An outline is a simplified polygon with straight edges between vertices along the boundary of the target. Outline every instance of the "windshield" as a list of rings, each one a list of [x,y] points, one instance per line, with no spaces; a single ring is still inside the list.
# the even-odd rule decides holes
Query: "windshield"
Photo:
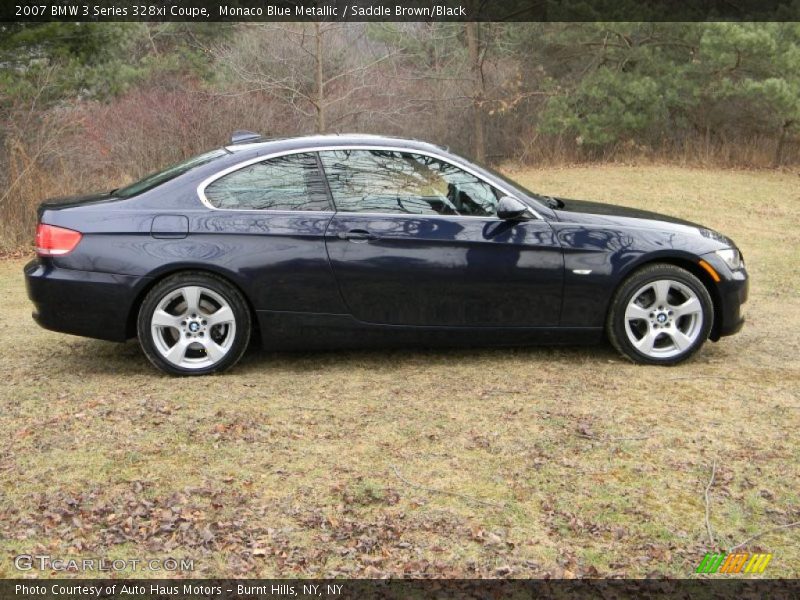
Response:
[[[187,172],[193,168],[203,165],[220,156],[227,154],[225,149],[220,148],[188,159],[182,162],[173,165],[161,171],[151,174],[140,180],[125,187],[119,189],[114,192],[115,197],[128,198],[144,192],[175,178]]]
[[[541,194],[540,194],[530,190],[496,170],[482,164],[479,165],[456,154],[450,153],[458,157],[467,164],[471,165],[502,181],[503,182],[513,189],[515,189],[523,194],[536,199],[547,198]]]
[[[551,209],[556,209],[564,207],[564,202],[557,198],[532,191],[513,180],[496,170],[485,166],[480,167],[495,177],[501,180],[513,188],[521,192],[529,197],[537,200],[543,203]]]
[[[511,179],[500,172],[490,167],[481,165],[481,168],[510,186],[524,193],[524,194],[534,198],[542,198],[542,195],[536,192],[530,190],[516,181]]]

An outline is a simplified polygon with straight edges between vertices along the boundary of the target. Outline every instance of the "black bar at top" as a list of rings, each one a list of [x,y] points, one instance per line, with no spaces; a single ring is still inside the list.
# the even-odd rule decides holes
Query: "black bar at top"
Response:
[[[0,22],[26,21],[30,22],[63,21],[175,21],[192,22],[255,21],[502,21],[551,22],[632,21],[800,21],[800,2],[793,0],[138,0],[3,0],[0,4]]]

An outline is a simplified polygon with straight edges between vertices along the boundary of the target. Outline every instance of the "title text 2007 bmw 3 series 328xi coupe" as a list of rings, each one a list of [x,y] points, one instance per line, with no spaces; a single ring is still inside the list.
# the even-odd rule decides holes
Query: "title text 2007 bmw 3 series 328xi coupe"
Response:
[[[25,267],[28,294],[34,305],[34,318],[43,328],[118,342],[137,336],[145,354],[155,366],[171,374],[196,375],[222,371],[236,364],[255,335],[266,347],[290,349],[452,345],[487,346],[595,342],[607,339],[626,357],[641,364],[668,365],[687,359],[710,340],[738,332],[743,323],[741,308],[747,297],[748,279],[741,253],[731,239],[702,226],[652,213],[599,203],[554,198],[531,192],[494,171],[474,164],[436,145],[405,139],[355,135],[268,139],[237,131],[229,146],[197,156],[121,189],[88,196],[52,200],[40,205],[36,243],[38,257]]]

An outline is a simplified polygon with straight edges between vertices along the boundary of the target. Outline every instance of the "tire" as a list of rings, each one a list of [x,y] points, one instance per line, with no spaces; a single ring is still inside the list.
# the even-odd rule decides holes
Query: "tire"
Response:
[[[251,314],[244,298],[237,289],[220,277],[211,274],[195,272],[185,272],[168,277],[154,286],[143,300],[137,317],[137,332],[140,345],[145,355],[151,363],[166,373],[184,376],[201,375],[222,372],[236,364],[247,349],[251,334]]]
[[[635,363],[655,365],[674,365],[687,359],[700,349],[708,337],[714,320],[714,309],[712,300],[706,287],[696,276],[681,268],[667,264],[656,264],[644,267],[630,275],[619,287],[612,300],[606,324],[607,335],[613,346],[622,354]]]

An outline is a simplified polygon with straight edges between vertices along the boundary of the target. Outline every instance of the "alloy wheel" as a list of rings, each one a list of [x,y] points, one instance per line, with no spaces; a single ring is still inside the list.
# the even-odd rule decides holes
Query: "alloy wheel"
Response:
[[[703,330],[703,309],[702,304],[696,293],[688,286],[675,280],[662,279],[647,283],[635,291],[626,307],[624,317],[624,327],[629,341],[640,353],[652,358],[670,358],[681,354],[692,348]]]
[[[236,332],[236,321],[233,310],[225,298],[213,290],[200,286],[184,286],[171,291],[160,300],[152,314],[150,321],[152,338],[156,349],[164,359],[173,365],[185,369],[202,369],[216,365],[227,355],[233,345]]]

